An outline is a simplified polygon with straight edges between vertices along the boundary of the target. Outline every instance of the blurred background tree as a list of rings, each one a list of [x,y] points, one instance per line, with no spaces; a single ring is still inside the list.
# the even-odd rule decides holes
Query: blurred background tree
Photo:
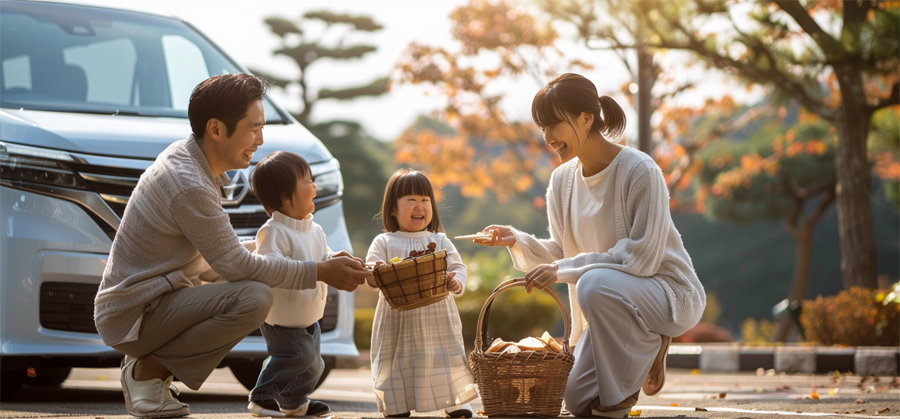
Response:
[[[397,139],[396,162],[426,169],[436,186],[452,185],[458,187],[464,197],[480,197],[487,191],[493,192],[500,204],[517,194],[543,196],[543,188],[535,188],[536,179],[546,179],[547,168],[554,164],[543,145],[541,136],[532,123],[508,120],[500,105],[506,92],[502,90],[503,80],[530,78],[537,90],[551,77],[565,69],[590,68],[586,63],[565,56],[553,45],[559,36],[548,22],[535,18],[523,7],[514,5],[502,0],[492,1],[473,0],[457,8],[450,15],[454,45],[452,49],[412,43],[397,65],[395,79],[399,83],[434,86],[439,94],[436,99],[446,104],[432,116],[453,130],[441,132],[426,128],[410,130]]]
[[[372,239],[381,231],[372,220],[379,210],[385,184],[392,170],[391,146],[371,137],[358,122],[351,120],[315,121],[311,119],[315,103],[324,100],[351,100],[362,97],[383,95],[388,89],[388,76],[378,78],[363,86],[318,89],[314,91],[308,87],[307,71],[310,66],[324,59],[344,61],[358,59],[377,50],[375,46],[353,42],[383,28],[370,17],[322,11],[304,13],[296,22],[278,16],[265,19],[270,31],[281,39],[281,48],[274,51],[272,55],[289,57],[299,69],[297,78],[282,78],[254,68],[254,73],[268,79],[275,87],[287,90],[298,86],[302,109],[292,115],[322,141],[341,164],[345,187],[343,199],[348,230],[354,252],[364,256]]]
[[[691,51],[712,66],[728,70],[750,81],[768,86],[794,99],[809,111],[835,124],[838,136],[836,162],[838,187],[836,196],[841,242],[841,267],[845,289],[853,286],[876,287],[877,266],[870,197],[870,174],[867,144],[872,116],[877,110],[900,103],[900,38],[900,6],[895,2],[877,1],[779,2],[740,2],[734,3],[700,0],[682,0],[662,2],[642,2],[642,25],[653,34],[650,42],[656,47]]]
[[[273,55],[286,56],[295,62],[299,70],[297,78],[285,78],[272,75],[261,69],[251,69],[253,73],[266,78],[276,87],[286,89],[293,85],[299,86],[302,109],[293,115],[305,126],[309,126],[311,114],[316,101],[329,99],[342,100],[350,100],[364,96],[379,96],[388,90],[388,76],[377,78],[367,85],[345,88],[331,89],[325,88],[315,92],[308,88],[307,69],[317,61],[325,59],[340,60],[351,60],[358,59],[369,53],[376,51],[375,46],[365,44],[347,45],[355,38],[363,37],[364,34],[381,30],[382,26],[369,17],[335,13],[327,11],[312,11],[304,14],[296,23],[282,17],[269,17],[265,21],[272,33],[280,38],[282,47],[274,51]]]

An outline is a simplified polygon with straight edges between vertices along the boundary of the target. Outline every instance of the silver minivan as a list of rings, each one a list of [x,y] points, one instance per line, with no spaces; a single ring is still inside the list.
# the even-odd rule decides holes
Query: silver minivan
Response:
[[[193,87],[211,75],[247,72],[190,24],[179,19],[125,10],[36,1],[0,0],[0,372],[0,399],[14,394],[23,384],[52,385],[62,383],[73,367],[118,367],[122,355],[101,342],[93,323],[93,301],[124,209],[141,174],[168,145],[189,135],[188,100]],[[264,103],[267,120],[264,145],[254,154],[255,162],[276,150],[293,150],[310,162],[317,188],[315,220],[324,228],[331,249],[352,251],[342,208],[343,183],[339,163],[318,139],[269,98]],[[326,376],[338,357],[359,355],[353,339],[354,294],[330,289],[321,329]],[[237,234],[250,240],[268,217],[248,186],[249,169],[227,172],[232,182],[221,190],[221,200]],[[239,343],[220,366],[229,366],[242,384],[252,389],[267,349],[258,332]]]

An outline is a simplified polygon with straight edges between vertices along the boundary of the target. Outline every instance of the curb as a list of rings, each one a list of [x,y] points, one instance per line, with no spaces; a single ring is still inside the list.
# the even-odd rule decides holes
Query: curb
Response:
[[[696,369],[705,372],[733,372],[756,371],[760,369],[789,373],[825,374],[835,372],[883,376],[900,376],[900,347],[829,347],[790,345],[766,347],[758,346],[745,346],[735,343],[709,343],[697,344],[671,343],[666,363],[667,368]],[[337,368],[358,368],[370,366],[369,351],[363,349],[358,357],[338,357]]]
[[[864,375],[900,376],[900,347],[847,347],[785,346],[768,347],[744,346],[737,344],[678,344],[674,343],[670,346],[667,361],[667,368],[698,369],[705,372],[726,372],[755,371],[761,369],[789,373],[830,373],[836,371]]]

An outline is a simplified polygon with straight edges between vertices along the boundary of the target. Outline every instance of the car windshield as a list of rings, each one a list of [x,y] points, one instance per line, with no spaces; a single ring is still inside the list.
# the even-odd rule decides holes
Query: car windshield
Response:
[[[62,4],[3,1],[0,7],[0,107],[15,109],[187,118],[188,101],[192,90],[199,82],[213,75],[241,73],[241,69],[205,38],[182,21],[140,13]],[[267,99],[264,103],[268,123],[283,123],[282,116]]]

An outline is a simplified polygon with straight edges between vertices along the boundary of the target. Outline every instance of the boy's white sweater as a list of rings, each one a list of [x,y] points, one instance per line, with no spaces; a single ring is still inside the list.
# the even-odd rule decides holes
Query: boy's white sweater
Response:
[[[272,216],[260,229],[256,236],[257,248],[255,252],[268,258],[285,258],[300,261],[318,261],[325,260],[333,254],[327,245],[325,233],[318,224],[314,222],[312,213],[306,219],[298,220],[276,211]],[[316,288],[303,290],[273,288],[273,304],[266,320],[266,324],[297,328],[308,327],[323,317],[327,294],[327,283],[317,282]]]
[[[547,191],[548,214],[550,239],[539,239],[532,235],[513,229],[517,244],[509,248],[515,268],[526,272],[537,265],[555,262],[560,266],[557,274],[559,281],[568,283],[572,313],[571,343],[576,344],[584,329],[585,323],[576,293],[577,280],[587,271],[598,268],[611,268],[636,276],[656,281],[663,287],[668,298],[673,323],[690,327],[696,324],[706,305],[705,293],[670,215],[668,190],[662,172],[652,158],[640,151],[626,146],[619,157],[615,195],[615,220],[598,220],[598,223],[615,222],[617,244],[606,253],[581,253],[577,247],[572,229],[571,217],[579,216],[578,208],[572,208],[572,187],[578,167],[576,158],[563,164],[553,171]]]

